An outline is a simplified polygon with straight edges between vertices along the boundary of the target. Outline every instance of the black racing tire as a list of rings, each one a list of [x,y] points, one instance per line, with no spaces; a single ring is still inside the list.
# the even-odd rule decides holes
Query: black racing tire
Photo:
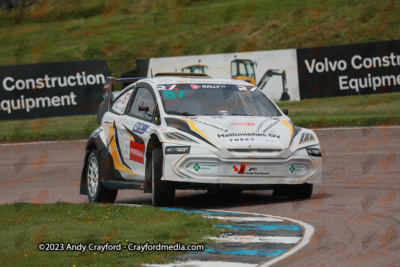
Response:
[[[109,190],[103,186],[100,178],[101,168],[101,163],[99,154],[97,149],[91,150],[86,163],[86,170],[87,192],[88,198],[90,202],[113,203],[117,196],[118,190]]]
[[[171,207],[174,205],[175,195],[175,188],[171,182],[163,181],[161,179],[162,175],[163,163],[163,154],[161,149],[157,148],[158,149],[153,149],[152,154],[152,204],[157,207]]]
[[[288,193],[289,191],[288,186],[290,185],[286,185],[278,184],[280,185],[275,185],[274,188],[273,192],[272,197],[283,197],[281,196],[287,197],[289,193]]]
[[[313,184],[299,184],[297,185],[289,185],[288,190],[288,197],[291,199],[307,199],[311,197],[313,190]]]
[[[237,188],[211,188],[213,189],[208,189],[207,194],[212,194],[217,193],[222,195],[229,194],[241,194],[243,191],[243,189]]]
[[[231,189],[226,189],[221,191],[220,194],[241,194],[243,191],[243,189],[233,188],[229,188]]]

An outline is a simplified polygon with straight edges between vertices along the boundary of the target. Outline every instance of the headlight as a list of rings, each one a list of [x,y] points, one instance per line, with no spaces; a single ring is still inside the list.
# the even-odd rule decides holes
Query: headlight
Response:
[[[197,142],[193,140],[186,136],[176,132],[171,132],[167,133],[163,133],[163,135],[167,138],[165,139],[172,140],[176,140],[174,141],[178,140],[190,142],[194,142],[197,143]]]
[[[302,133],[302,136],[301,136],[299,144],[302,144],[307,142],[314,141],[315,139],[314,135],[310,133]]]

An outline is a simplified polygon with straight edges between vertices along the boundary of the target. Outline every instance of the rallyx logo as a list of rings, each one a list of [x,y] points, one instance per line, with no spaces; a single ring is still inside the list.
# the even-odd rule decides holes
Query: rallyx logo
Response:
[[[216,89],[220,87],[220,85],[202,85],[202,88],[209,88]]]

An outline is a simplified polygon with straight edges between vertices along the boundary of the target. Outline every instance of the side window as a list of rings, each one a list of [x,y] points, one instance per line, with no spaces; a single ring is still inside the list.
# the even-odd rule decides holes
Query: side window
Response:
[[[238,76],[237,71],[237,63],[234,61],[232,61],[231,64],[231,73],[233,77],[236,76]]]
[[[240,63],[239,66],[239,72],[240,74],[248,76],[247,74],[246,67],[243,63]]]
[[[124,113],[126,106],[131,95],[133,90],[130,90],[125,93],[117,98],[113,103],[112,106],[112,110],[116,112],[121,114]]]
[[[140,118],[144,120],[151,121],[152,119],[153,114],[155,106],[155,102],[153,97],[151,93],[148,89],[144,88],[138,88],[134,99],[131,107],[129,111],[129,115],[130,115]],[[141,110],[138,109],[140,108]]]

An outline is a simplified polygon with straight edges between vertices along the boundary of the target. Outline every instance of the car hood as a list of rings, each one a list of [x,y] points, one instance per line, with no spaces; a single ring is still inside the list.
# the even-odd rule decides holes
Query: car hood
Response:
[[[236,116],[197,116],[199,117],[171,118],[166,118],[167,125],[178,129],[194,136],[218,148],[235,149],[262,149],[283,150],[289,147],[293,133],[293,127],[289,118],[285,116],[279,117],[269,117],[247,116],[240,117]]]

